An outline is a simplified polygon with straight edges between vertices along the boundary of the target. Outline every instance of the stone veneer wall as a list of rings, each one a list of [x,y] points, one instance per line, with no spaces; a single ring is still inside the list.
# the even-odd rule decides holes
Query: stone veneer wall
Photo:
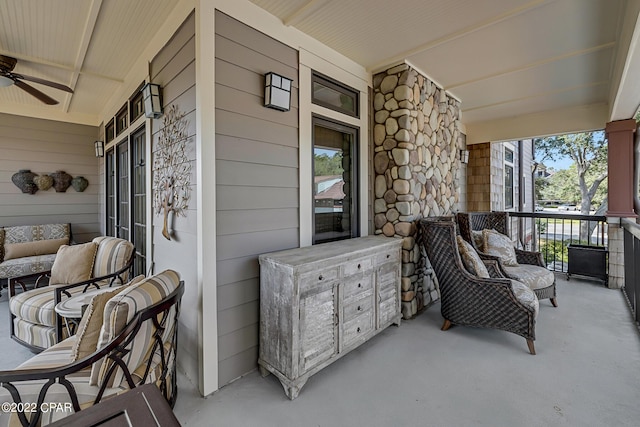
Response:
[[[451,215],[458,209],[461,164],[459,151],[463,143],[460,130],[460,102],[451,97],[447,93],[407,64],[402,64],[374,76],[373,82],[374,96],[374,168],[375,172],[374,191],[374,223],[375,233],[404,238],[402,260],[402,312],[404,318],[409,318],[438,298],[438,294],[431,270],[416,240],[416,230],[415,221],[423,217]]]

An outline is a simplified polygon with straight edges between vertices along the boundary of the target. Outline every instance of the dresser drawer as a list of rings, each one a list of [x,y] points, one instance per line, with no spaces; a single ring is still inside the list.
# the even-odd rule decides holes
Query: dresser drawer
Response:
[[[375,262],[375,266],[379,266],[386,263],[400,263],[400,251],[397,249],[391,249],[376,255]]]
[[[361,340],[365,340],[374,327],[374,321],[373,310],[369,310],[361,315],[343,323],[343,347],[348,347],[354,343]]]
[[[320,285],[330,282],[335,281],[338,277],[339,272],[339,268],[335,266],[330,268],[325,268],[321,270],[305,273],[300,275],[299,284],[301,291],[311,289]]]
[[[359,275],[344,279],[342,287],[342,298],[345,303],[349,303],[366,295],[373,295],[373,276],[369,274],[367,275]]]
[[[373,262],[372,257],[369,257],[347,262],[341,265],[343,276],[350,276],[358,273],[365,272],[372,270],[373,266]]]
[[[368,311],[372,311],[372,307],[373,293],[369,291],[364,297],[357,300],[348,304],[343,305],[343,321],[347,322],[363,314]]]

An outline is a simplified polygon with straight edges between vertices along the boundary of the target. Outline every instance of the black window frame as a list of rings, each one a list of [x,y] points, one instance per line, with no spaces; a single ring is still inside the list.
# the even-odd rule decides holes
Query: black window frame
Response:
[[[312,71],[311,92],[311,99],[312,103],[356,118],[360,118],[360,92],[353,88],[337,81],[316,71]],[[335,91],[354,98],[354,111],[344,108],[340,108],[332,104],[323,101],[315,97],[314,86],[315,82],[321,84]]]

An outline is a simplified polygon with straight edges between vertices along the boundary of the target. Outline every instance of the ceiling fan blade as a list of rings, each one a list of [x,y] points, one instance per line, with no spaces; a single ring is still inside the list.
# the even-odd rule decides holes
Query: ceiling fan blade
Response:
[[[43,79],[22,74],[12,73],[14,77],[32,82],[37,83],[44,85],[64,91],[71,93],[75,92],[67,86],[57,83],[53,82]]]
[[[27,92],[38,99],[44,103],[48,105],[57,105],[59,102],[52,98],[35,88],[25,83],[20,80],[14,80],[16,86]]]

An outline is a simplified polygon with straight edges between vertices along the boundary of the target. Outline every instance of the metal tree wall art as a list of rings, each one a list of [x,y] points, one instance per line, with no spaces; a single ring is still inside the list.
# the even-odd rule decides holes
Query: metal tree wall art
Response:
[[[185,113],[179,111],[176,106],[172,105],[166,110],[163,121],[163,128],[159,133],[159,137],[154,155],[153,166],[153,193],[155,214],[163,214],[163,227],[162,234],[166,239],[171,240],[171,233],[168,226],[170,212],[177,216],[185,216],[191,193],[190,181],[191,175],[191,164],[185,150],[190,139],[187,130],[188,122],[185,118]]]

